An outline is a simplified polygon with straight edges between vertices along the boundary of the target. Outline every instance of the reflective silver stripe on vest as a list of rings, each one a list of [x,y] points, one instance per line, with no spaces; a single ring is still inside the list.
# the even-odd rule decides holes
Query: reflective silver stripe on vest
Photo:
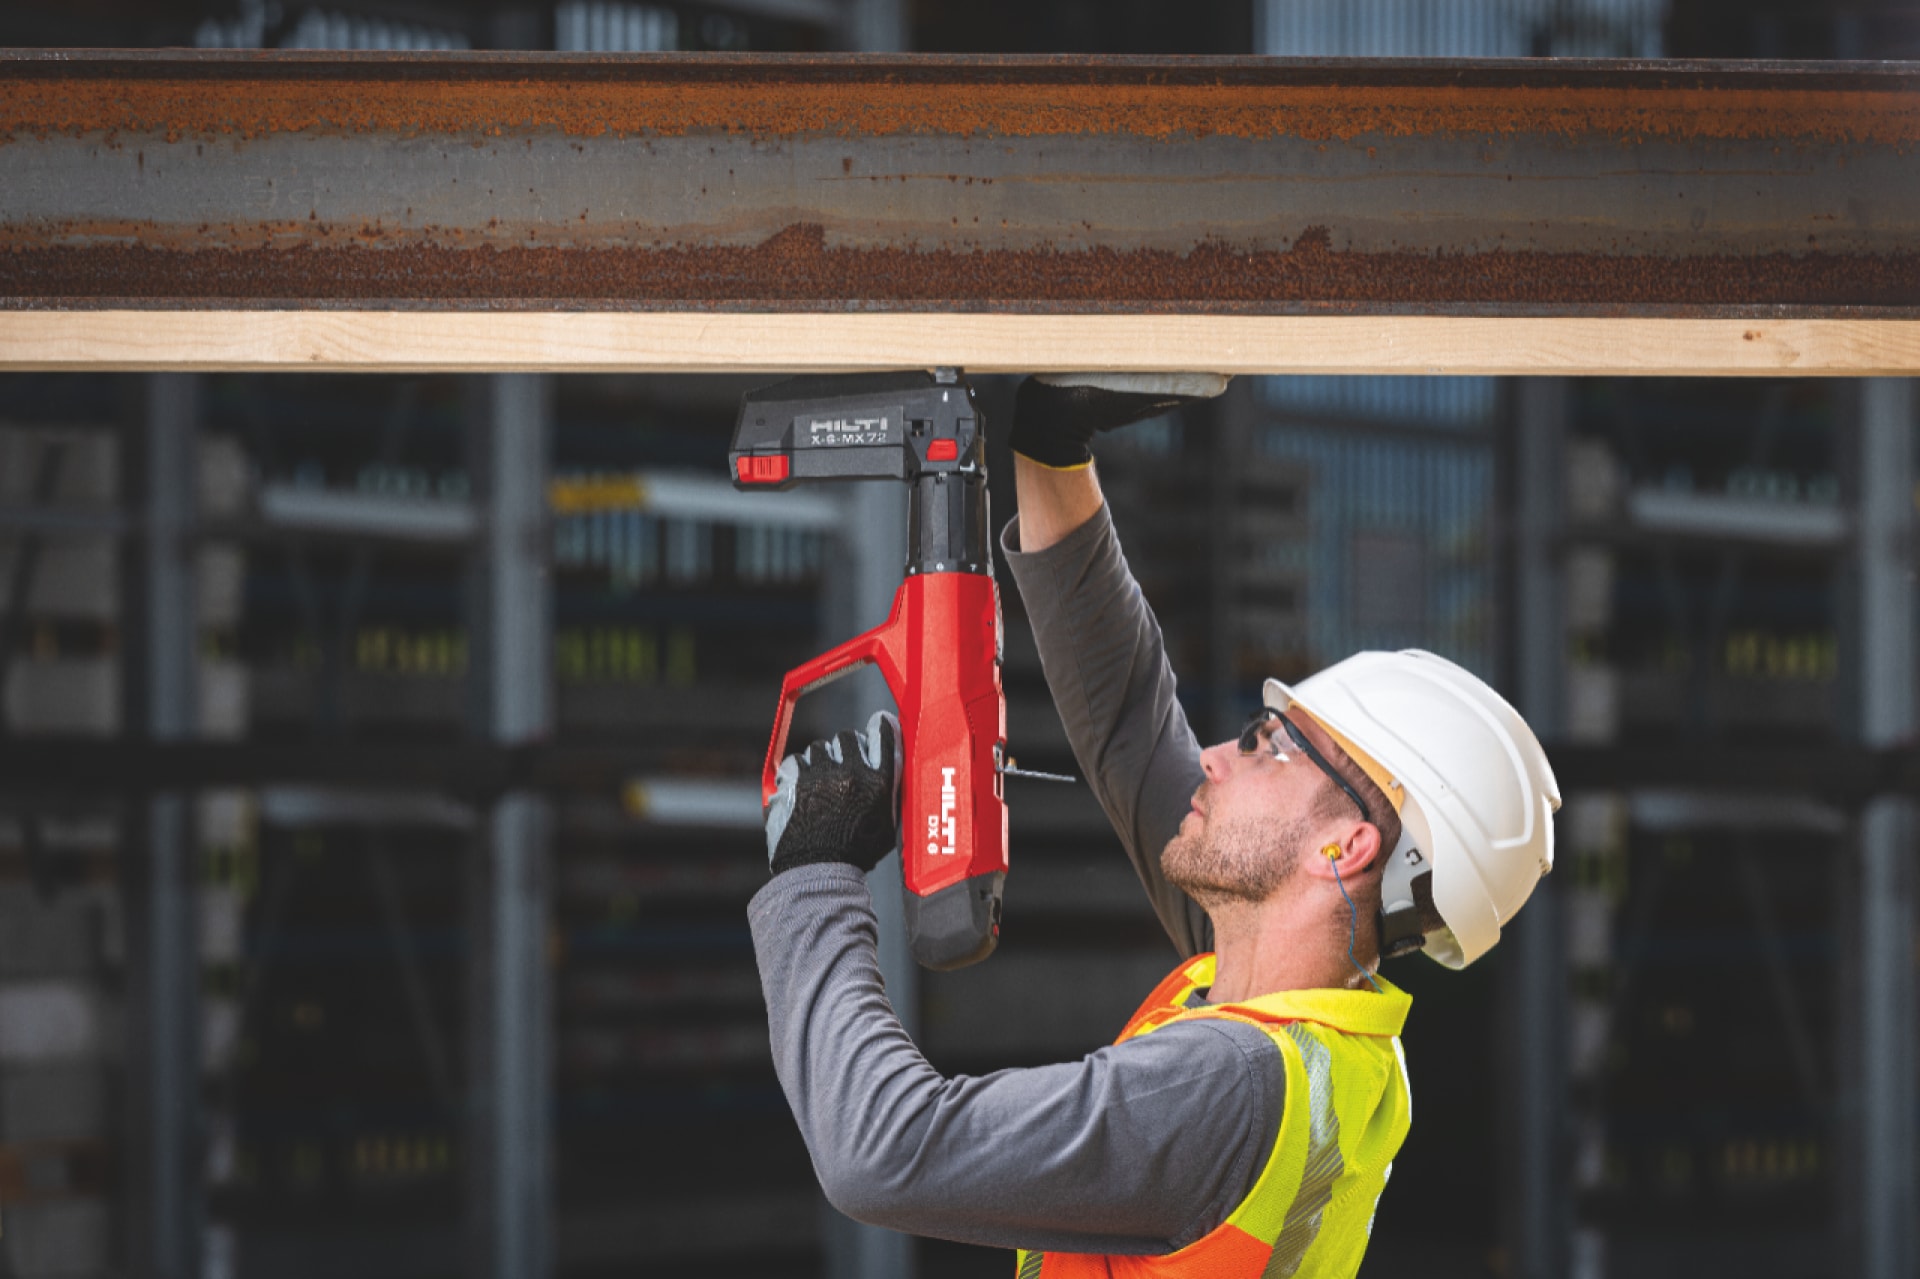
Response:
[[[1045,1256],[1043,1252],[1036,1251],[1028,1253],[1019,1268],[1016,1279],[1037,1279],[1044,1264]]]
[[[1323,1212],[1330,1202],[1333,1187],[1345,1168],[1339,1145],[1339,1124],[1332,1094],[1330,1054],[1326,1046],[1296,1022],[1283,1027],[1299,1049],[1308,1086],[1307,1097],[1309,1121],[1308,1148],[1299,1188],[1263,1273],[1264,1279],[1287,1279],[1295,1274],[1320,1231]]]

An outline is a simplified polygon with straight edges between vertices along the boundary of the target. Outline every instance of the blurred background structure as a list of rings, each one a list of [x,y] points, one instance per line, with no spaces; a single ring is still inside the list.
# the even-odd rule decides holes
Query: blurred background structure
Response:
[[[858,1229],[826,1210],[772,1074],[743,906],[764,879],[755,778],[780,672],[883,616],[903,559],[889,493],[737,503],[723,473],[739,381],[709,377],[0,376],[0,741],[194,739],[249,752],[302,743],[315,761],[380,746],[453,772],[472,742],[636,746],[651,766],[619,787],[400,786],[232,785],[128,774],[121,788],[0,785],[0,1275],[204,1279],[705,1276],[949,1277],[1008,1274],[1011,1255]],[[1553,743],[1605,751],[1906,744],[1915,718],[1915,393],[1909,382],[1245,378],[1216,407],[1141,424],[1102,446],[1101,472],[1203,738],[1236,730],[1267,675],[1299,676],[1361,647],[1430,647],[1493,680]],[[1915,1273],[1914,814],[1903,800],[1847,806],[1811,785],[1758,798],[1690,787],[1569,788],[1557,872],[1493,955],[1461,976],[1413,958],[1391,973],[1417,995],[1406,1046],[1419,1104],[1363,1273],[1512,1278]],[[1920,58],[1920,4],[1749,0],[716,0],[469,4],[420,0],[76,0],[0,13],[0,44],[431,49],[1048,51],[1299,55]],[[1103,1044],[1174,959],[1090,797],[1037,787],[1011,795],[1017,860],[1001,951],[976,969],[895,977],[895,997],[937,1066],[974,1073],[1071,1057]],[[1006,575],[1009,743],[1025,767],[1074,771]],[[815,730],[864,712],[873,684],[811,709]],[[1013,513],[1010,457],[995,447],[995,520]],[[990,421],[1006,422],[1013,381],[983,380]]]

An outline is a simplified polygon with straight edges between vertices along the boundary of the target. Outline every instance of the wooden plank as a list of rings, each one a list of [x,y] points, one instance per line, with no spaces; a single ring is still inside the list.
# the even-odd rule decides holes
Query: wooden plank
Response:
[[[1209,370],[1239,374],[1347,374],[1867,376],[1920,374],[1920,321],[1860,319],[1760,320],[1566,317],[1001,315],[972,313],[498,313],[402,311],[102,311],[0,312],[0,369],[17,371],[668,372],[826,372],[955,365],[980,373],[1044,370]]]

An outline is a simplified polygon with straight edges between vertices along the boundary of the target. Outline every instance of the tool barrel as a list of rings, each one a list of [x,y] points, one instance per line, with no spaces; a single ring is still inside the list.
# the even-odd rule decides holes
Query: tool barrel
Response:
[[[988,492],[983,472],[923,472],[909,486],[909,540],[906,572],[910,575],[934,572],[965,572],[986,574],[991,572]]]

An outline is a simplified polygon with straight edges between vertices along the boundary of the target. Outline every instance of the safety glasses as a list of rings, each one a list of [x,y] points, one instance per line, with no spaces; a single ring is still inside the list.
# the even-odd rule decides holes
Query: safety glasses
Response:
[[[1268,706],[1263,706],[1252,717],[1238,739],[1239,752],[1243,755],[1255,755],[1263,749],[1262,733],[1269,721],[1277,721],[1289,740],[1351,799],[1359,811],[1363,821],[1372,822],[1370,810],[1356,789],[1326,758],[1284,714]],[[1270,747],[1276,755],[1279,749]]]

